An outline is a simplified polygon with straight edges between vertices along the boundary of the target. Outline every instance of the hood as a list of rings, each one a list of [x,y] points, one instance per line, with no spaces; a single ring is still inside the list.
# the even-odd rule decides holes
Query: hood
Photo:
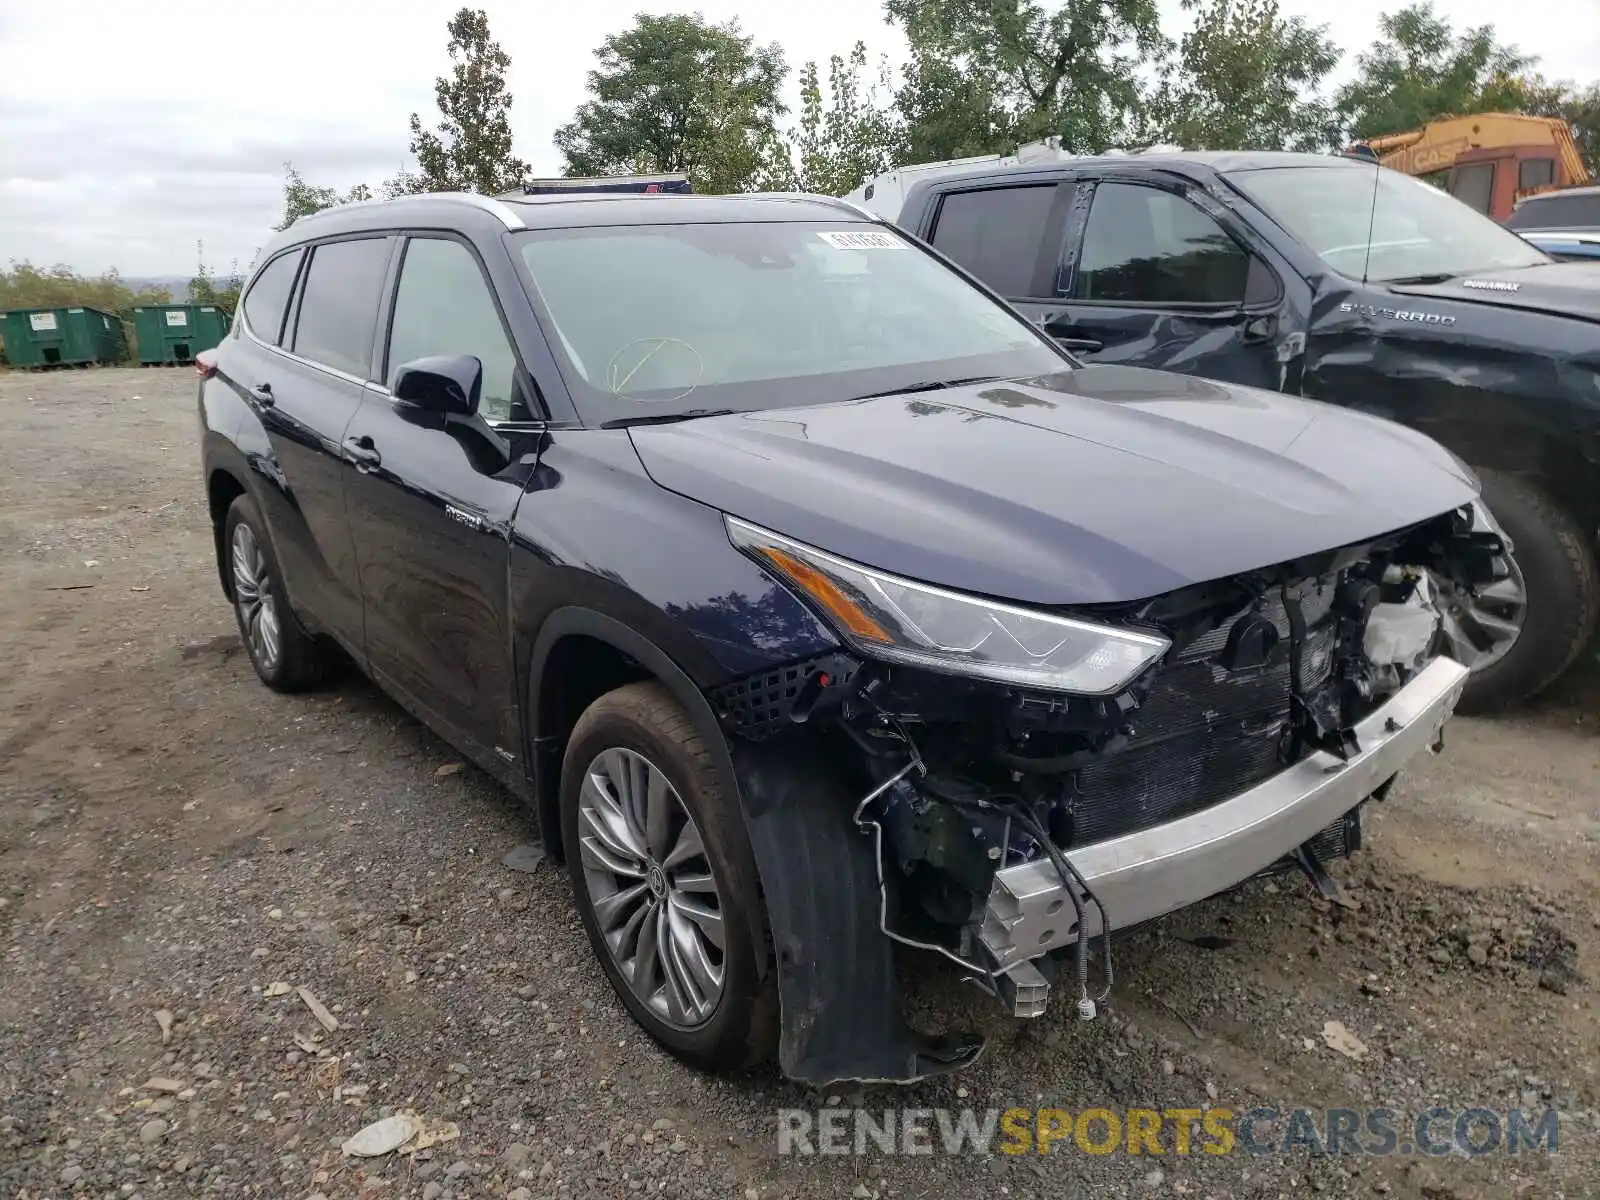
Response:
[[[1103,603],[1138,599],[1372,538],[1457,508],[1477,493],[1469,474],[1450,453],[1420,433],[1364,414],[1253,389],[1141,369],[1090,366],[1038,379],[633,427],[629,432],[645,469],[660,486],[824,550],[894,573],[958,590],[1039,605]]]
[[[1382,285],[1395,294],[1470,302],[1496,307],[1521,309],[1600,323],[1600,263],[1582,262],[1554,262],[1527,267],[1467,274],[1442,283],[1423,285]]]

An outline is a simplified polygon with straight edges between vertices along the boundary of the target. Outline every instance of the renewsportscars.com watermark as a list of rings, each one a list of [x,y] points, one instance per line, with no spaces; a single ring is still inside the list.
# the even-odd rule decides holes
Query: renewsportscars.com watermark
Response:
[[[1257,1108],[1240,1112],[1226,1108],[1090,1108],[1074,1112],[1063,1108],[951,1109],[879,1109],[830,1107],[778,1110],[777,1138],[779,1155],[862,1155],[872,1152],[901,1155],[1023,1154],[1078,1153],[1101,1155],[1277,1154],[1301,1150],[1319,1154],[1382,1156],[1507,1155],[1559,1152],[1559,1116],[1554,1108],[1538,1113],[1477,1107],[1458,1109],[1438,1107],[1410,1115],[1390,1109]]]

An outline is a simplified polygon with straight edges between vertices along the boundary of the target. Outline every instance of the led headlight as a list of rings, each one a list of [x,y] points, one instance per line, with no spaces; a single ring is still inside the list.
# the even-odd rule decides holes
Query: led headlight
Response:
[[[1122,689],[1167,650],[1170,643],[1163,637],[1033,611],[923,584],[852,563],[729,516],[725,521],[731,541],[814,604],[849,644],[866,657],[1020,686],[1090,695],[1110,695]]]

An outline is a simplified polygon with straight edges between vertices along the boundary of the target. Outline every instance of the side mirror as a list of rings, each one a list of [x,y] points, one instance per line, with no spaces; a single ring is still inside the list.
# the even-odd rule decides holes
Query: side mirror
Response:
[[[468,355],[456,356],[433,356],[416,359],[403,364],[396,371],[391,392],[397,401],[436,413],[467,416],[475,414],[479,406],[482,377],[482,364],[478,358]]]

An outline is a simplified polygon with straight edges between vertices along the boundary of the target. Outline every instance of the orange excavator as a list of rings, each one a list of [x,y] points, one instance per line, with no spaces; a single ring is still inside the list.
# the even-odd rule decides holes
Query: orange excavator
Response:
[[[1447,190],[1465,203],[1501,222],[1510,215],[1519,199],[1536,193],[1588,182],[1589,177],[1568,124],[1560,119],[1499,113],[1437,119],[1416,130],[1371,139],[1351,145],[1345,153],[1377,159],[1382,165],[1416,177],[1448,172]]]

